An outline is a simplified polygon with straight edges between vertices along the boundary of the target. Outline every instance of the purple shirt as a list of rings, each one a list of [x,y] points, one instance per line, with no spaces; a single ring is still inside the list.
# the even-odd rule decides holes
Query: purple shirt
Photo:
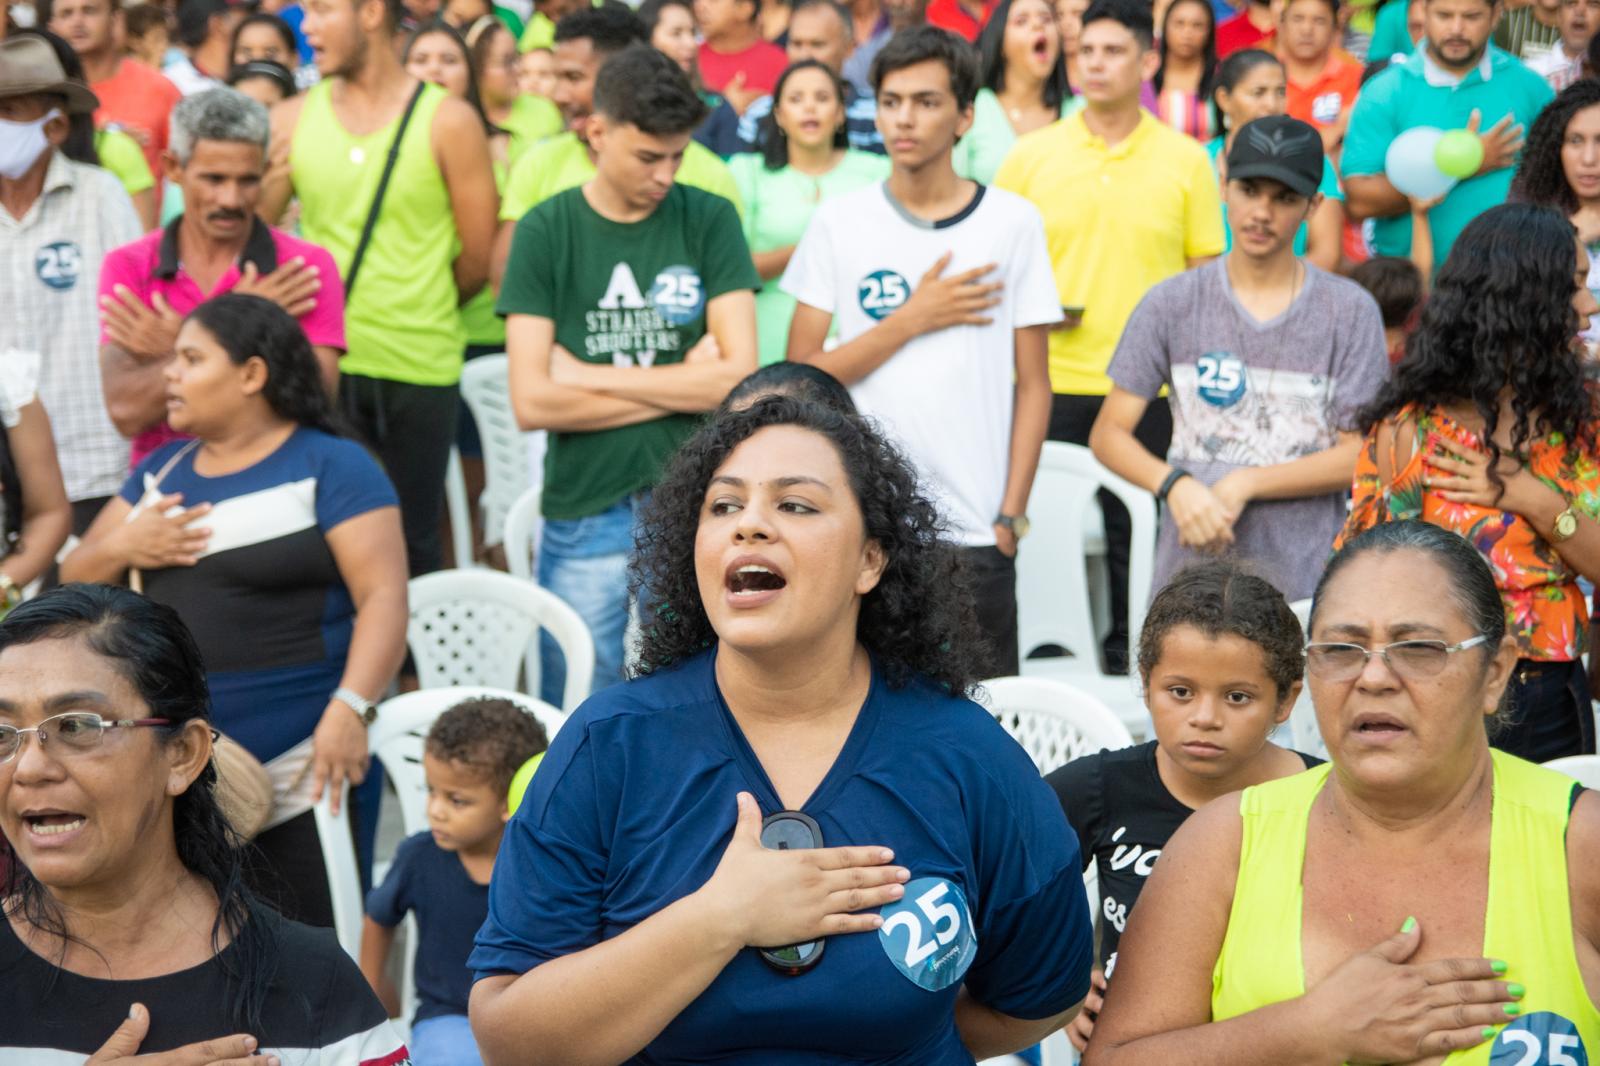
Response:
[[[118,284],[132,290],[147,306],[153,306],[153,298],[158,292],[178,315],[186,315],[203,301],[230,291],[239,282],[243,263],[254,263],[263,276],[297,256],[318,269],[322,287],[315,295],[315,306],[299,319],[311,345],[345,350],[343,283],[333,258],[325,249],[255,220],[239,260],[228,267],[211,293],[204,292],[196,281],[184,271],[178,256],[178,233],[181,216],[164,227],[108,253],[100,271],[99,295],[111,295]],[[130,468],[164,442],[183,437],[163,422],[136,435],[132,443]],[[102,324],[100,344],[110,343]]]

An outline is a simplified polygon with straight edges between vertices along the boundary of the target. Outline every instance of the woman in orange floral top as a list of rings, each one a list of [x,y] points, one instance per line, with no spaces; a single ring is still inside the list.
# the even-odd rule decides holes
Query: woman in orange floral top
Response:
[[[1596,437],[1596,396],[1584,380],[1575,340],[1598,305],[1586,286],[1589,258],[1570,223],[1553,208],[1506,204],[1486,212],[1464,230],[1440,273],[1421,322],[1393,376],[1360,418],[1369,431],[1355,474],[1352,512],[1335,546],[1385,521],[1417,518],[1455,531],[1474,544],[1491,565],[1505,605],[1508,635],[1520,659],[1511,688],[1514,724],[1494,739],[1496,746],[1534,761],[1595,751],[1594,720],[1581,660],[1588,639],[1588,612],[1577,578],[1600,579],[1600,450]],[[1375,644],[1404,636],[1373,634]],[[1404,684],[1385,672],[1386,683]]]

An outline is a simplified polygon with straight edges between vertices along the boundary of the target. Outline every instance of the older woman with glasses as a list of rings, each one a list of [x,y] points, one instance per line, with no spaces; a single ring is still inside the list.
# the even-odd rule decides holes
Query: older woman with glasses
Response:
[[[1560,774],[1490,748],[1485,725],[1499,714],[1518,655],[1490,568],[1468,541],[1434,524],[1399,520],[1353,538],[1329,564],[1314,598],[1305,665],[1330,764],[1217,800],[1189,819],[1164,851],[1121,940],[1117,974],[1084,1060],[1086,1066],[1167,1063],[1279,1066],[1284,1063],[1443,1063],[1449,1066],[1570,1066],[1600,1055],[1600,798]]]
[[[273,1066],[286,1062],[402,1062],[406,1052],[355,965],[328,934],[288,921],[257,902],[242,885],[244,855],[219,806],[207,683],[198,648],[175,611],[122,588],[70,584],[16,607],[0,624],[0,827],[16,854],[0,882],[0,986],[6,989],[0,1017],[0,1062],[23,1064],[73,1061],[149,1063],[165,1066]]]

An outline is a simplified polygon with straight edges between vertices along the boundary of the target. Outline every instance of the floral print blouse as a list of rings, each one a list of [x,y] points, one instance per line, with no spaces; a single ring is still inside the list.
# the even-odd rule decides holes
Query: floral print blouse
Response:
[[[1378,426],[1368,435],[1355,469],[1351,514],[1334,547],[1383,522],[1418,519],[1450,529],[1473,543],[1491,567],[1504,602],[1508,632],[1517,642],[1522,659],[1568,662],[1582,657],[1587,646],[1588,609],[1577,583],[1578,575],[1565,563],[1542,531],[1516,513],[1446,500],[1424,486],[1431,441],[1443,436],[1479,451],[1484,449],[1482,438],[1438,409],[1407,405],[1390,424],[1415,426],[1415,439],[1409,460],[1385,486],[1378,470]],[[1561,433],[1551,433],[1530,443],[1527,466],[1535,476],[1568,499],[1576,512],[1600,519],[1600,468],[1595,455],[1570,449]],[[1395,471],[1394,453],[1386,465]]]

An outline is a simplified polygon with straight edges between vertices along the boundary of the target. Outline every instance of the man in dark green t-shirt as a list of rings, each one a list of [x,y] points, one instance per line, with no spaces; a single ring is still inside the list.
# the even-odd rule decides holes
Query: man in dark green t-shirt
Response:
[[[715,408],[737,382],[756,367],[754,292],[760,285],[735,209],[725,198],[673,183],[686,147],[706,110],[681,70],[663,55],[641,44],[608,59],[597,77],[587,135],[596,156],[596,177],[539,204],[517,224],[497,308],[506,317],[512,405],[523,428],[549,431],[542,504],[545,522],[538,562],[538,582],[574,607],[588,625],[596,644],[595,688],[621,681],[627,611],[626,569],[636,505],[658,477],[667,459],[695,428],[698,414]],[[558,706],[565,671],[552,641],[542,647],[541,694]]]

